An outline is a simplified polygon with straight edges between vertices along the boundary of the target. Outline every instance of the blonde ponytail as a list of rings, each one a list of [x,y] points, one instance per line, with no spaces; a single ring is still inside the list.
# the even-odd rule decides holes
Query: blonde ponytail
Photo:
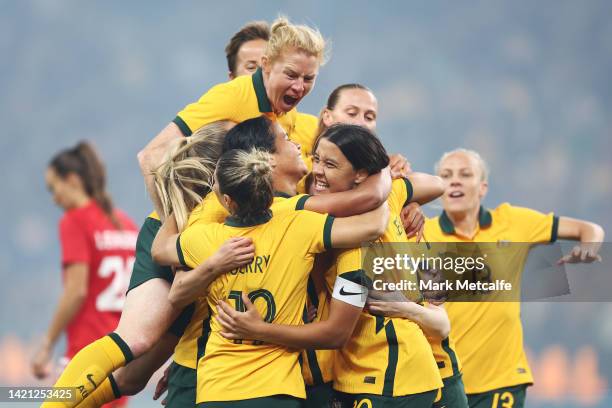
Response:
[[[180,139],[174,148],[169,152],[169,157],[155,172],[155,183],[158,196],[162,204],[164,216],[174,215],[178,227],[181,231],[186,227],[189,215],[193,210],[211,190],[214,172],[218,158],[221,154],[224,138],[227,131],[227,122],[222,121],[209,124],[201,128],[191,136],[187,138]]]

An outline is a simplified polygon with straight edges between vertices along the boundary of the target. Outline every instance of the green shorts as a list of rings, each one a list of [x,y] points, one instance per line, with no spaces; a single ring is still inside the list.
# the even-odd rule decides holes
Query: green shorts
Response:
[[[304,404],[304,408],[329,408],[333,393],[332,382],[329,382],[314,386],[306,385],[306,400]]]
[[[482,393],[467,395],[469,406],[471,408],[523,408],[525,403],[526,395],[526,390],[529,384],[522,384],[520,385],[501,388]]]
[[[195,407],[197,381],[196,370],[180,365],[172,361],[170,369],[168,381],[168,394],[166,398],[166,408]]]
[[[296,397],[285,395],[275,395],[273,396],[263,397],[243,400],[231,401],[205,402],[197,404],[197,408],[301,408],[304,400]]]
[[[129,284],[128,292],[146,282],[152,279],[159,278],[171,283],[173,282],[174,275],[171,267],[158,265],[153,260],[151,254],[151,248],[155,237],[161,226],[161,222],[153,218],[147,217],[144,222],[138,234],[136,245],[136,257]],[[193,304],[186,307],[172,324],[168,331],[172,334],[181,337],[190,321],[195,307]]]
[[[444,387],[443,385],[441,399],[433,404],[433,408],[469,408],[468,401],[465,392],[461,374],[459,374],[443,379]]]
[[[438,389],[421,393],[395,397],[375,395],[373,394],[350,394],[334,391],[332,406],[334,408],[393,408],[397,407],[402,408],[431,408],[438,393]]]

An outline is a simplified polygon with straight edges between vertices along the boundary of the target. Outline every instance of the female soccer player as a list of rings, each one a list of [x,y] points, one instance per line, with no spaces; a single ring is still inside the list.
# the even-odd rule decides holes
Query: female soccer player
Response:
[[[224,154],[217,165],[215,191],[220,201],[232,215],[224,224],[195,225],[186,229],[182,234],[166,237],[165,223],[154,242],[154,258],[158,252],[158,242],[175,241],[173,261],[192,265],[206,259],[222,237],[237,236],[251,237],[255,245],[255,257],[249,265],[231,272],[216,280],[211,287],[208,297],[209,306],[214,307],[219,300],[228,298],[234,300],[237,308],[241,308],[243,293],[265,311],[267,320],[287,324],[300,324],[306,292],[306,279],[312,266],[315,254],[330,248],[353,246],[373,238],[383,231],[388,219],[388,212],[385,206],[364,215],[335,219],[331,216],[305,211],[270,212],[273,196],[269,154],[256,151],[233,150]],[[268,405],[282,407],[300,405],[299,398],[304,398],[304,388],[298,362],[298,352],[284,347],[255,343],[229,342],[221,337],[213,308],[213,316],[210,321],[211,330],[198,366],[198,404],[202,406],[241,406]]]
[[[363,126],[374,132],[376,128],[376,121],[378,113],[378,105],[376,97],[370,89],[361,84],[351,83],[338,86],[331,92],[320,115],[316,140],[326,129],[335,124],[344,123]],[[309,358],[305,358],[304,373],[307,384],[308,397],[307,406],[317,406],[322,401],[326,401],[331,394],[331,365],[333,361],[333,352],[325,350],[308,351]],[[394,178],[408,176],[412,183],[417,185],[421,194],[426,189],[439,189],[441,184],[427,175],[411,172],[409,163],[400,155],[390,155],[390,162],[391,172]],[[416,236],[417,242],[420,241],[425,218],[418,202],[414,201],[402,209],[402,218],[405,222],[407,237]],[[309,309],[313,311],[317,308],[325,309],[328,298],[326,291],[320,286],[311,281],[310,286]]]
[[[335,124],[342,123],[364,126],[374,133],[376,131],[378,108],[377,98],[369,88],[361,84],[355,83],[339,85],[330,93],[325,106],[320,113],[317,134],[312,141],[313,145],[321,134],[329,127]],[[417,242],[421,240],[421,234],[425,218],[417,202],[412,202],[401,212],[407,227],[406,232],[409,238],[417,235]],[[406,177],[409,173],[411,181],[418,182],[419,177],[425,177],[421,181],[422,188],[427,188],[429,179],[427,175],[411,172],[410,164],[401,154],[394,154],[389,157],[392,178]]]
[[[62,151],[52,158],[46,172],[46,182],[56,204],[66,211],[60,222],[60,240],[62,252],[63,279],[64,289],[50,326],[32,362],[33,373],[40,379],[49,375],[48,364],[55,344],[60,334],[66,330],[67,348],[63,360],[65,365],[81,349],[95,339],[109,332],[117,325],[125,298],[125,291],[134,260],[136,236],[136,229],[132,221],[121,211],[115,208],[106,190],[104,164],[88,142],[80,142],[76,147]],[[124,406],[127,400],[123,399],[113,406]]]
[[[232,36],[225,49],[229,80],[232,80],[243,75],[252,75],[260,67],[262,58],[270,36],[270,29],[268,23],[263,21],[254,21],[246,24],[237,32]]]
[[[314,85],[320,67],[325,61],[325,41],[318,31],[307,26],[291,24],[287,19],[280,17],[271,25],[270,36],[262,62],[262,66],[251,76],[242,76],[228,82],[214,86],[196,102],[185,107],[168,126],[161,131],[139,154],[139,160],[142,172],[145,176],[149,174],[161,164],[168,141],[184,135],[187,136],[207,123],[220,120],[229,120],[236,123],[264,114],[279,122],[291,139],[296,130],[296,108],[299,103],[310,91]],[[148,181],[147,188],[155,201],[152,181]]]
[[[486,195],[488,187],[488,171],[486,163],[476,151],[458,149],[444,154],[436,166],[436,172],[444,181],[446,188],[442,198],[444,210],[440,216],[426,221],[425,229],[426,237],[435,242],[509,242],[538,243],[553,242],[558,238],[579,240],[580,244],[560,262],[592,262],[599,258],[597,253],[604,238],[604,231],[598,224],[566,217],[560,217],[504,203],[492,210],[484,208],[481,203]],[[471,408],[507,407],[520,408],[524,406],[527,386],[533,382],[523,347],[522,328],[520,317],[520,302],[448,302],[446,307],[451,323],[451,337],[455,339],[457,353],[463,365],[463,379]],[[522,264],[517,266],[516,274],[521,274]]]
[[[343,253],[338,257],[337,274],[326,275],[324,284],[333,296],[326,320],[298,327],[265,324],[250,305],[248,299],[243,300],[247,310],[246,314],[236,312],[224,304],[220,304],[219,319],[224,330],[224,335],[231,339],[246,338],[261,340],[296,348],[335,348],[343,346],[338,354],[334,370],[334,386],[339,392],[339,398],[348,406],[364,404],[374,406],[389,402],[411,404],[410,406],[431,406],[441,381],[428,343],[417,325],[404,319],[385,319],[360,312],[365,302],[365,288],[359,285],[360,256],[358,250]],[[376,137],[362,126],[336,125],[327,130],[320,138],[316,147],[313,170],[315,193],[322,194],[350,189],[388,164],[386,152]],[[394,181],[392,192],[388,200],[392,215],[382,239],[385,243],[406,241],[405,233],[399,222],[399,212],[410,197],[412,188],[403,179]],[[444,337],[444,317],[432,329]],[[312,371],[317,357],[309,355],[307,359]],[[414,199],[426,200],[424,195]]]

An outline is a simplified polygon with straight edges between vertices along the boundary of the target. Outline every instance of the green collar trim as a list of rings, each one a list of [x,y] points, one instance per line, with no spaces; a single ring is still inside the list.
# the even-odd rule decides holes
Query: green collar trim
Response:
[[[439,225],[442,231],[447,234],[454,234],[455,230],[454,225],[444,210],[439,218]],[[478,220],[480,228],[488,228],[492,223],[492,216],[490,211],[481,206],[479,210]]]
[[[272,112],[271,104],[268,99],[263,79],[263,73],[261,68],[258,68],[252,76],[252,80],[258,103],[258,106],[260,113],[267,113]]]
[[[250,227],[258,225],[267,223],[272,217],[272,213],[269,209],[266,212],[258,216],[252,217],[245,219],[240,219],[236,217],[232,216],[227,217],[224,224],[233,227]]]
[[[284,192],[279,191],[275,191],[274,193],[274,197],[288,198],[287,199],[294,197]]]

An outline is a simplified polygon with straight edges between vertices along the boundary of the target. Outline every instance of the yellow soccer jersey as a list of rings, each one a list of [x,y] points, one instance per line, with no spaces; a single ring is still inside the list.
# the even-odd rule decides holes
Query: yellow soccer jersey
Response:
[[[175,348],[174,357],[174,361],[178,364],[192,369],[196,369],[198,352],[198,338],[202,336],[207,327],[203,327],[203,322],[209,317],[208,306],[206,300],[206,296],[196,299],[194,312],[189,323]],[[223,223],[228,215],[227,211],[220,203],[215,194],[210,192],[203,200],[191,213],[188,222],[188,226],[199,225],[203,225],[213,223]],[[276,193],[272,207],[273,213],[278,214],[282,212],[299,209],[303,209],[304,203],[309,197],[306,195],[302,195],[290,197],[281,193]]]
[[[195,309],[190,321],[178,343],[175,348],[174,355],[174,361],[182,366],[195,369],[197,365],[197,352],[198,348],[197,343],[198,339],[202,334],[203,328],[202,323],[209,315],[205,296],[198,298],[195,302]],[[187,227],[198,224],[223,223],[228,215],[227,211],[219,202],[215,194],[210,192],[202,201],[190,214],[187,224]]]
[[[441,378],[444,379],[457,375],[461,373],[462,367],[457,356],[455,343],[453,338],[449,335],[446,339],[441,340],[428,337],[427,338],[432,350],[434,358],[439,369]]]
[[[467,394],[480,393],[503,387],[532,383],[533,379],[527,361],[523,346],[523,337],[520,316],[520,302],[447,302],[445,306],[451,322],[451,338],[455,340],[457,354],[462,364],[463,380]],[[441,216],[425,221],[425,234],[432,242],[527,242],[538,243],[555,241],[557,234],[558,220],[552,213],[546,215],[533,210],[517,207],[505,203],[493,210],[480,209],[478,230],[472,240],[457,234],[449,217],[443,212]],[[512,255],[517,266],[516,274],[521,274],[528,248],[524,248],[524,253]]]
[[[222,206],[214,192],[211,192],[205,196],[201,203],[194,208],[188,218],[187,227],[189,227],[198,224],[219,223],[223,223],[229,214],[227,210]]]
[[[318,128],[318,118],[312,115],[298,112],[296,116],[295,129],[290,138],[293,141],[300,144],[302,157],[310,172],[312,169],[312,150],[313,150]]]
[[[393,180],[391,191],[387,200],[389,206],[390,214],[389,224],[385,232],[378,240],[378,242],[407,242],[407,237],[404,230],[400,215],[401,211],[411,200],[413,193],[412,185],[409,180],[401,178],[399,179]]]
[[[388,199],[391,215],[389,227],[381,239],[385,242],[401,242],[407,240],[403,227],[397,229],[396,225],[401,225],[399,214],[401,210],[410,200],[412,196],[412,184],[406,179],[398,179],[393,181],[391,192]],[[319,385],[333,380],[333,365],[335,357],[335,350],[311,350],[304,350],[302,357],[303,361],[302,372],[307,385]],[[325,321],[329,314],[329,304],[336,279],[337,270],[335,264],[327,270],[322,280],[316,275],[309,277],[307,305],[317,307],[317,315],[313,321]]]
[[[189,136],[203,126],[216,121],[227,120],[239,123],[245,120],[257,117],[263,114],[276,121],[284,128],[290,138],[294,136],[295,132],[297,112],[295,108],[284,114],[276,116],[273,112],[264,87],[262,70],[258,69],[252,76],[240,76],[228,82],[219,84],[213,87],[208,91],[196,102],[188,105],[181,111],[177,115],[173,121],[185,136]]]
[[[314,145],[316,139],[318,127],[318,118],[313,115],[297,112],[295,131],[290,138],[295,142],[300,144],[302,158],[307,167],[309,173],[298,182],[297,189],[298,193],[307,193],[307,186],[306,186],[312,170],[312,156]]]
[[[420,393],[441,388],[443,384],[429,344],[423,332],[417,324],[407,319],[374,316],[362,311],[355,329],[347,344],[337,352],[333,367],[334,375],[334,389],[345,393],[358,394],[363,393],[396,397]],[[342,278],[350,281],[358,274],[363,272],[361,268],[362,249],[356,249],[343,252],[337,259],[338,281]],[[337,291],[335,287],[334,296]]]
[[[315,306],[318,312],[312,322],[324,321],[328,318],[332,292],[336,278],[336,269],[335,264],[330,267],[325,266],[335,262],[335,251],[319,255],[315,264],[315,269],[319,263],[326,270],[324,274],[313,271],[308,280],[307,293],[308,291],[307,306]],[[302,351],[302,374],[306,384],[312,386],[319,385],[333,381],[333,366],[335,350],[319,350],[309,349]]]
[[[381,317],[362,312],[352,336],[346,345],[337,352],[333,367],[334,377],[334,389],[347,393],[364,393],[388,396],[402,396],[434,390],[442,386],[440,375],[429,344],[420,327],[415,323],[406,319]],[[400,211],[412,197],[412,187],[408,180],[400,179],[393,182],[391,194],[388,199],[391,215],[386,232],[378,242],[408,242],[401,222]],[[337,259],[337,279],[334,289],[335,298],[339,282],[355,281],[363,271],[361,262],[362,258],[362,248],[342,252]]]
[[[298,361],[299,352],[279,346],[250,341],[236,342],[226,340],[219,334],[220,326],[214,317],[214,307],[221,298],[240,310],[244,309],[240,294],[245,293],[250,297],[266,321],[282,324],[301,324],[306,294],[306,283],[316,254],[331,246],[331,229],[333,217],[306,211],[288,211],[254,221],[254,225],[243,225],[231,216],[223,224],[194,225],[183,232],[177,243],[180,258],[186,266],[194,267],[213,254],[224,241],[235,236],[248,236],[254,240],[256,255],[252,263],[221,276],[211,284],[207,302],[213,313],[210,323],[210,335],[203,349],[203,356],[198,363],[198,389],[197,402],[239,400],[282,394],[290,395],[301,398],[305,397],[304,385]]]
[[[462,368],[460,360],[457,356],[454,339],[449,335],[447,338],[442,340],[428,337],[427,338],[432,350],[434,358],[439,369],[441,378],[444,379],[460,374]],[[435,242],[427,233],[426,236],[427,240],[431,242]],[[416,237],[413,237],[408,240],[412,243],[416,243]]]

